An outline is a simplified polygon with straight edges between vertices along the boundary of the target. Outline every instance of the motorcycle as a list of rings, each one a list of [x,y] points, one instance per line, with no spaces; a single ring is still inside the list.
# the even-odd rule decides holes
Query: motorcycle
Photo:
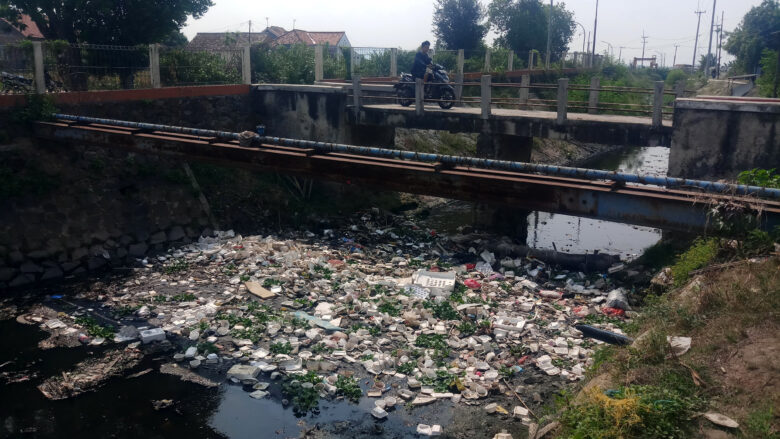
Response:
[[[432,69],[433,73],[429,81],[424,84],[424,99],[437,100],[439,106],[443,109],[451,109],[455,103],[455,90],[449,83],[449,78],[447,72],[441,65],[435,64]],[[415,89],[416,85],[415,78],[410,74],[406,73],[402,73],[399,82],[394,85],[398,99],[398,103],[406,108],[415,102]]]

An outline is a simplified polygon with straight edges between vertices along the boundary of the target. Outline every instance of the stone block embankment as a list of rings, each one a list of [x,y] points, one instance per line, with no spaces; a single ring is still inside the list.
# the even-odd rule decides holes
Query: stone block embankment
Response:
[[[2,147],[0,151],[0,290],[76,275],[113,266],[135,265],[137,259],[173,243],[185,243],[197,238],[210,229],[208,217],[181,162],[101,148],[63,146],[24,139]]]

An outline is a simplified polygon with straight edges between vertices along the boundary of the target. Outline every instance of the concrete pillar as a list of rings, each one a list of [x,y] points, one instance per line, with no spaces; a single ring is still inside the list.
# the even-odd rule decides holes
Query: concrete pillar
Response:
[[[390,67],[390,77],[394,77],[398,76],[397,59],[398,49],[396,48],[392,48],[391,50]]]
[[[485,57],[485,61],[484,65],[483,72],[487,73],[491,73],[491,51],[488,47],[488,49],[486,49]]]
[[[47,92],[45,77],[44,64],[44,60],[42,46],[42,42],[38,41],[34,41],[33,44],[34,77],[36,93],[42,94]]]
[[[150,82],[152,88],[161,88],[160,69],[159,58],[160,46],[159,44],[151,44],[149,47],[150,71]]]
[[[588,114],[597,114],[598,112],[597,108],[599,102],[599,98],[600,78],[595,76],[591,78],[589,98],[588,107]]]
[[[679,80],[675,85],[675,94],[676,99],[681,99],[685,97],[685,94],[686,80]]]
[[[481,118],[486,120],[490,118],[491,112],[491,102],[492,98],[491,91],[491,75],[483,75],[481,78]]]
[[[360,76],[356,75],[352,77],[353,95],[353,110],[356,116],[356,118],[359,117],[360,112],[361,100],[361,89]]]
[[[242,84],[251,84],[251,50],[250,46],[246,46],[243,48],[242,63]]]
[[[513,71],[514,69],[514,55],[515,57],[514,51],[510,51],[509,53],[508,60],[507,71]]]
[[[557,114],[557,124],[564,124],[567,119],[568,89],[569,78],[562,78],[558,80]]]
[[[564,52],[562,57],[561,60],[560,65],[561,69],[565,69],[566,67],[566,59],[568,55],[568,52]]]
[[[417,116],[422,116],[424,113],[424,84],[422,79],[418,78],[416,79],[415,94],[415,110]]]
[[[664,81],[656,81],[654,85],[654,95],[653,106],[652,127],[662,127],[663,116],[662,111],[663,107],[664,89]]]
[[[529,54],[528,69],[533,69],[534,61],[534,51],[532,50],[528,52],[530,53]]]
[[[527,104],[529,99],[530,87],[529,89],[531,76],[528,74],[526,74],[521,76],[521,88],[519,88],[519,101],[520,109],[528,109]]]
[[[465,54],[463,49],[459,49],[457,54],[456,79],[457,84],[455,87],[456,100],[460,101],[462,98],[463,87],[464,77],[464,72]],[[462,105],[462,103],[458,103],[458,105]]]
[[[321,45],[315,45],[314,49],[315,51],[315,82],[322,81],[324,78],[324,56],[323,51],[324,47]]]

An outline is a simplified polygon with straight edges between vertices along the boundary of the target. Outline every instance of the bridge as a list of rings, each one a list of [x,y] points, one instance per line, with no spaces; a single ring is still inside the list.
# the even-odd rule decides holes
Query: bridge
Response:
[[[760,214],[760,227],[770,230],[780,224],[780,190],[681,179],[644,177],[610,172],[465,157],[458,157],[337,144],[217,131],[57,114],[54,122],[37,122],[34,134],[40,138],[58,142],[96,145],[107,148],[120,148],[141,153],[178,157],[188,161],[198,161],[225,166],[275,172],[376,187],[381,189],[497,204],[525,209],[559,213],[673,230],[702,232],[712,223],[711,212],[714,206],[726,203],[744,209],[745,216]]]

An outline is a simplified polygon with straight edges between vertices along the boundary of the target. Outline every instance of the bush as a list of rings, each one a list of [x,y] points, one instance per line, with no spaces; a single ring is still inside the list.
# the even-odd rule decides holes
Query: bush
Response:
[[[241,58],[237,51],[229,59],[218,53],[198,52],[193,52],[178,49],[164,52],[160,58],[160,74],[162,84],[168,85],[223,84],[233,84],[241,82]]]
[[[689,279],[691,272],[707,265],[717,256],[720,247],[717,239],[712,238],[706,240],[698,239],[689,250],[679,256],[676,263],[671,268],[672,275],[674,282],[674,286],[677,287],[683,286]]]

